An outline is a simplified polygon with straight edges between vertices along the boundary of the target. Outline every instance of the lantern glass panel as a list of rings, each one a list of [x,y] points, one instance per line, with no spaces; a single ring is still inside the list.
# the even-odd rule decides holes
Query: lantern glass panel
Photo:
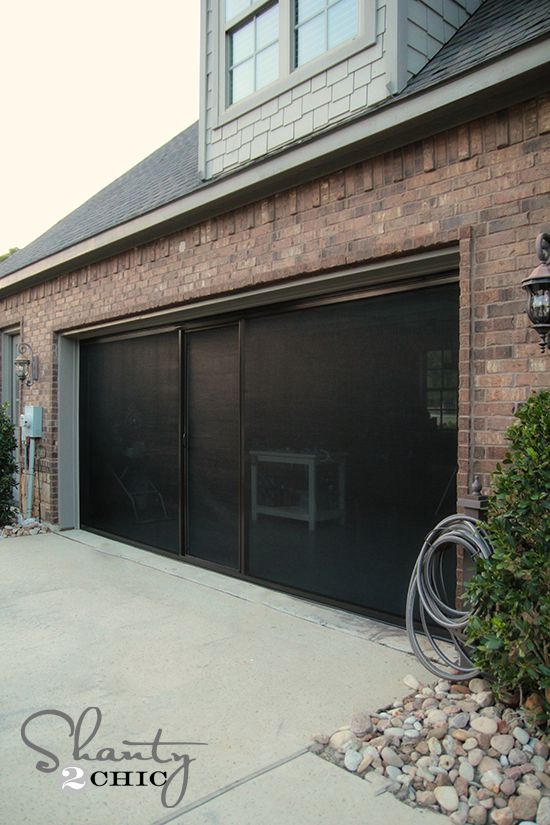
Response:
[[[538,287],[534,286],[530,290],[528,302],[528,315],[531,321],[535,324],[545,324],[550,323],[550,284],[546,284]]]

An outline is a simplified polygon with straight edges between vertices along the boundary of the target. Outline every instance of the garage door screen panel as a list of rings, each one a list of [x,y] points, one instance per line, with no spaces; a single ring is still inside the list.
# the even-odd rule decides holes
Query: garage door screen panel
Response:
[[[81,478],[81,521],[83,526],[177,554],[179,547],[179,480],[178,457],[179,375],[178,340],[176,332],[109,342],[83,345],[81,349],[81,449],[80,456]]]
[[[188,553],[196,558],[237,569],[239,562],[239,493],[240,475],[239,358],[239,341],[237,325],[188,333],[186,337],[187,363],[187,501],[187,519]]]
[[[246,489],[248,537],[248,574],[349,603],[396,615],[403,615],[408,579],[424,535],[436,521],[455,509],[458,293],[453,285],[359,300],[246,321],[245,353]]]

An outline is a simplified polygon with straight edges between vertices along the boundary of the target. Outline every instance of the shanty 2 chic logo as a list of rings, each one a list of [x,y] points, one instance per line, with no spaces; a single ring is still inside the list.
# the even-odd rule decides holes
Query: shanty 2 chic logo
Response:
[[[53,709],[39,711],[26,718],[21,727],[21,734],[24,744],[46,758],[36,762],[35,768],[42,773],[56,773],[60,768],[62,759],[67,761],[60,771],[60,786],[62,790],[80,791],[88,784],[95,789],[107,786],[123,788],[140,788],[153,786],[161,789],[160,794],[162,805],[168,809],[178,805],[184,797],[188,785],[190,764],[197,760],[185,752],[180,752],[181,748],[204,746],[205,742],[178,742],[162,740],[162,729],[158,729],[154,737],[149,741],[121,740],[126,749],[107,746],[97,750],[88,748],[99,731],[102,720],[102,713],[98,707],[87,707],[75,723],[71,716],[62,711]],[[47,720],[50,729],[51,717],[59,717],[68,727],[68,735],[73,744],[70,756],[61,756],[46,747],[47,743],[40,735],[40,720]],[[88,771],[74,763],[88,762],[122,763],[130,761],[147,761],[155,763],[153,770],[132,770],[108,769]]]

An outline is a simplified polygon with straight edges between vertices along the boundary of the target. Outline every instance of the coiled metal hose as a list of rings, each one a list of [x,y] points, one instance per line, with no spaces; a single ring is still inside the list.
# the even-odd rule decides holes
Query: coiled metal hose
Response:
[[[468,680],[480,674],[470,658],[464,636],[464,631],[470,615],[469,611],[457,609],[450,601],[444,581],[444,558],[447,551],[458,547],[474,561],[478,558],[489,559],[492,553],[492,547],[488,537],[480,522],[473,518],[456,514],[448,517],[439,522],[426,538],[419,555],[409,585],[406,608],[406,626],[411,646],[417,658],[428,670],[440,678],[452,681]],[[451,659],[441,645],[441,630],[449,636],[456,652],[456,660]],[[417,607],[423,632],[423,637],[415,626],[414,618]],[[424,639],[424,646],[420,645],[420,638]]]

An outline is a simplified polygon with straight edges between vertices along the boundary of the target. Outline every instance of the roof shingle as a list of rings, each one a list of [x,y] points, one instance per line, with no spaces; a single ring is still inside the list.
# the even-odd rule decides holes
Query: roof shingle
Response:
[[[199,188],[203,183],[198,173],[198,123],[197,121],[103,189],[24,248],[15,253],[0,264],[0,277],[4,276],[53,254],[177,199]]]
[[[407,85],[404,92],[410,94],[427,88],[456,76],[497,58],[535,39],[550,34],[550,0],[485,0],[476,11],[453,36]]]
[[[198,122],[185,130],[102,190],[27,246],[0,263],[0,278],[94,236],[178,199],[205,185],[198,174]],[[550,32],[550,0],[485,0],[477,10],[416,76],[412,78],[400,94],[374,107],[391,105],[402,98],[430,88],[493,60],[533,40],[548,36]],[[368,108],[358,116],[370,113]]]

